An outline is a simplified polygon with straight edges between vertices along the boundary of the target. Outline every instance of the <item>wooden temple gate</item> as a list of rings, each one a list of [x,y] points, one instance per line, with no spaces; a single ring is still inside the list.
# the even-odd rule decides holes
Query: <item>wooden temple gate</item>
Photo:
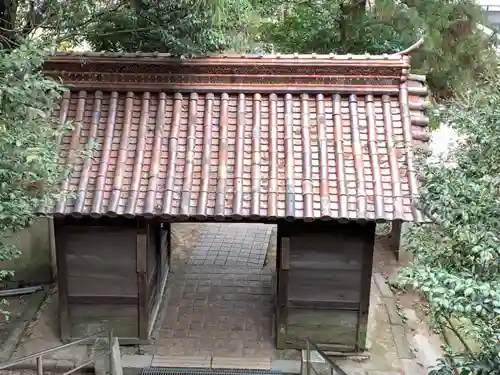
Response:
[[[278,225],[278,252],[276,288],[276,343],[278,348],[304,348],[306,336],[328,349],[353,351],[365,349],[375,222],[396,220],[421,221],[421,215],[411,204],[418,187],[413,169],[413,148],[424,147],[427,141],[423,78],[409,75],[409,59],[406,54],[386,56],[334,56],[226,57],[179,60],[154,54],[111,56],[89,53],[83,66],[79,55],[59,54],[47,60],[44,74],[61,79],[71,89],[62,100],[56,120],[62,123],[72,119],[76,127],[62,138],[62,161],[72,167],[73,173],[62,185],[63,192],[76,192],[76,197],[64,197],[53,207],[39,213],[54,216],[62,338],[69,341],[111,327],[124,343],[148,343],[164,294],[169,269],[171,224],[192,221],[217,222],[263,222]],[[98,144],[90,159],[73,156],[87,144]]]

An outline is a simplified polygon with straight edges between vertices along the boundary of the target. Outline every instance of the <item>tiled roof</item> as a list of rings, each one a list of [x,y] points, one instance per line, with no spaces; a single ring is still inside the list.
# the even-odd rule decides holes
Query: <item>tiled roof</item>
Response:
[[[49,213],[64,215],[172,217],[183,220],[190,218],[241,219],[250,218],[402,220],[422,221],[421,215],[412,205],[412,197],[417,193],[418,184],[413,165],[415,148],[425,147],[429,137],[426,130],[424,77],[408,75],[409,63],[407,56],[285,57],[236,58],[232,57],[179,60],[152,55],[112,56],[92,53],[83,63],[79,56],[60,54],[50,59],[45,66],[46,74],[61,78],[71,89],[61,101],[59,121],[74,120],[74,130],[62,138],[61,163],[68,163],[73,169],[71,177],[63,183],[63,190],[75,193],[61,200]],[[77,152],[91,146],[93,157],[79,157]]]

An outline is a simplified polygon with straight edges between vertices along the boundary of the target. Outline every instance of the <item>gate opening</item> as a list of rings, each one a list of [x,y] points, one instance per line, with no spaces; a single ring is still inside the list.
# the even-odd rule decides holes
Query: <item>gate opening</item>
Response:
[[[171,267],[167,283],[166,304],[156,346],[156,355],[263,357],[273,357],[275,352],[274,323],[274,277],[276,269],[276,225],[250,223],[172,223],[172,234]]]

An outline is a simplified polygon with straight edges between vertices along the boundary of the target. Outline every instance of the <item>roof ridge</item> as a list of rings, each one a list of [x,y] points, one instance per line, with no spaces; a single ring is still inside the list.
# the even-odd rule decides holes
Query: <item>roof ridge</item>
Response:
[[[426,76],[421,74],[415,74],[409,73],[408,75],[408,79],[414,81],[423,82],[421,83],[426,83]]]
[[[316,59],[339,60],[400,60],[415,50],[421,47],[424,42],[424,38],[422,37],[409,47],[399,52],[373,55],[369,53],[359,54],[334,54],[336,53],[322,54],[311,53],[303,54],[298,53],[288,54],[283,54],[279,53],[271,54],[247,54],[235,53],[209,54],[188,58],[184,56],[175,56],[169,53],[153,52],[118,52],[96,51],[55,51],[51,56],[111,57],[160,58],[166,58],[180,60],[197,60],[215,58],[223,59],[228,58],[232,58],[245,60],[254,59],[260,59],[264,60],[269,59],[308,59],[312,60]]]
[[[268,60],[280,59],[299,60],[390,60],[401,60],[404,55],[398,54],[391,54],[373,55],[368,53],[362,54],[317,54],[313,53],[307,54],[300,54],[296,53],[292,54],[236,54],[231,53],[221,54],[209,54],[195,57],[175,56],[169,53],[151,52],[118,52],[96,51],[57,51],[48,57],[93,57],[136,58],[173,59],[174,60],[192,60],[215,59]]]

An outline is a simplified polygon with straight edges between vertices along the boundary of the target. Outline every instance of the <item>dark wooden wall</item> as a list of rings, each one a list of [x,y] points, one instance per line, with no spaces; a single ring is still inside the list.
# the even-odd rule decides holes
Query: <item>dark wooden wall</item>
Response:
[[[276,321],[277,329],[277,345],[279,349],[293,348],[298,349],[305,349],[305,338],[309,337],[325,349],[341,351],[361,351],[365,349],[367,323],[370,292],[375,223],[366,224],[326,222],[293,222],[278,225],[278,288]]]
[[[100,331],[110,329],[125,343],[144,343],[148,341],[156,309],[161,300],[161,278],[166,276],[165,265],[158,266],[160,259],[166,259],[165,255],[168,251],[168,242],[161,248],[162,233],[169,233],[168,228],[162,231],[159,223],[154,224],[135,220],[119,219],[83,219],[67,218],[55,220],[55,233],[58,269],[58,280],[61,333],[63,341],[81,338]]]
[[[58,280],[62,337],[64,341],[80,338],[105,329],[112,329],[122,344],[148,343],[163,298],[170,262],[170,224],[137,219],[113,218],[94,219],[88,218],[55,219],[55,233],[58,267]],[[276,289],[276,339],[278,349],[294,348],[299,349],[305,348],[305,338],[309,337],[325,349],[343,351],[360,351],[365,349],[370,292],[375,224],[324,222],[289,222],[279,221],[278,226],[278,267]]]

